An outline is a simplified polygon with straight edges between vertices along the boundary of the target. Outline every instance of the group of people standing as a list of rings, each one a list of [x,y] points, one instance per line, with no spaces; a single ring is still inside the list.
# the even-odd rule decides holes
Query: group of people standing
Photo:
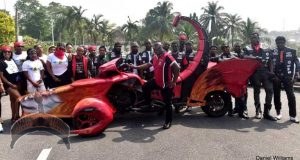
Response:
[[[71,43],[63,44],[62,42],[48,48],[48,55],[43,53],[43,48],[40,44],[28,49],[25,53],[23,42],[14,42],[14,50],[8,46],[1,46],[0,63],[0,93],[7,92],[10,96],[12,116],[11,121],[16,121],[20,116],[19,110],[20,105],[17,100],[21,95],[38,91],[42,91],[71,83],[73,81],[93,77],[97,77],[99,66],[111,60],[122,57],[122,44],[118,42],[115,43],[111,52],[106,53],[106,46],[100,46],[97,54],[97,46],[91,46],[87,47],[83,46],[78,46],[73,54],[73,47]],[[218,54],[218,46],[210,46],[210,60],[214,62],[220,62],[235,58],[247,58],[254,59],[260,62],[260,65],[250,79],[254,92],[254,104],[256,111],[255,118],[263,118],[274,121],[281,119],[281,108],[280,93],[282,85],[287,94],[290,118],[291,122],[300,123],[296,116],[296,102],[293,87],[293,81],[295,76],[299,76],[300,66],[295,50],[286,47],[286,41],[285,37],[280,36],[275,39],[277,47],[273,50],[261,48],[259,34],[255,33],[251,35],[251,46],[247,48],[242,49],[239,44],[234,45],[233,54],[228,45],[221,45],[222,54]],[[152,89],[159,89],[161,90],[166,109],[166,119],[163,128],[167,129],[171,127],[172,117],[172,90],[175,85],[180,72],[186,69],[195,56],[193,48],[192,42],[188,41],[186,35],[181,34],[178,41],[167,43],[156,42],[153,46],[149,39],[144,42],[144,50],[139,52],[139,44],[133,41],[130,45],[130,53],[126,55],[125,62],[129,64],[130,71],[149,81],[143,87],[146,102],[150,103],[150,94]],[[230,109],[228,114],[231,116],[238,113],[241,118],[248,119],[247,106],[247,93],[244,96],[236,99],[235,108]],[[262,114],[260,99],[260,90],[261,86],[265,89],[266,95],[263,112]],[[270,113],[273,95],[274,93],[274,102],[277,115],[274,118]],[[181,96],[185,98],[190,94],[183,90]],[[0,108],[0,123],[4,123],[1,117],[1,105]],[[188,83],[182,85],[190,85]]]
[[[97,46],[90,46],[87,48],[80,46],[76,48],[76,52],[73,53],[73,46],[69,42],[68,44],[58,43],[57,46],[50,46],[48,49],[48,55],[44,54],[42,46],[38,44],[24,51],[24,42],[15,42],[13,48],[4,44],[1,48],[0,61],[0,94],[5,92],[10,96],[12,117],[10,122],[14,122],[20,118],[20,105],[17,100],[19,97],[28,93],[34,93],[38,91],[46,91],[44,90],[64,85],[69,84],[73,81],[91,77],[96,77],[98,73],[98,67],[107,61],[105,58],[106,50],[105,46],[99,46],[99,53],[96,52]],[[1,105],[0,107],[0,122],[2,125],[3,121],[1,118]]]
[[[241,45],[237,44],[234,45],[233,54],[228,45],[223,45],[221,48],[222,52],[219,56],[217,53],[217,46],[210,46],[210,60],[215,62],[219,62],[227,60],[234,58],[246,58],[253,59],[259,61],[261,65],[256,70],[250,78],[250,82],[253,87],[254,101],[255,110],[256,110],[255,118],[259,119],[264,118],[272,121],[276,121],[282,118],[281,108],[282,106],[280,98],[281,98],[281,92],[282,86],[285,91],[287,96],[288,102],[290,121],[297,123],[300,123],[296,115],[296,100],[293,87],[294,80],[299,76],[300,68],[300,64],[296,54],[296,50],[286,47],[286,38],[282,36],[278,36],[275,41],[277,47],[274,49],[261,49],[260,38],[257,33],[253,33],[250,38],[251,42],[251,46],[247,48],[241,49]],[[235,113],[239,113],[239,116],[242,118],[248,119],[247,108],[247,94],[240,99],[236,99],[236,103],[235,108],[230,110],[228,114],[231,116]],[[263,87],[266,94],[263,112],[262,115],[262,106],[260,100],[260,88]],[[277,116],[273,116],[269,113],[272,107],[272,99],[274,95],[274,103]]]

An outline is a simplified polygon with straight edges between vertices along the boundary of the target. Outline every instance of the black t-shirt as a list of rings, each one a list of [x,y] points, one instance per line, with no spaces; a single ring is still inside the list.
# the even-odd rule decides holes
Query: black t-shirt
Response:
[[[84,67],[82,59],[76,59],[76,67],[75,76],[75,80],[77,80],[86,78],[88,77],[85,77]]]
[[[8,65],[5,61],[1,60],[0,63],[0,72],[3,72],[3,76],[11,83],[13,84],[17,84],[17,83],[20,79],[19,75],[20,74],[16,73],[9,74],[6,69],[7,69]],[[14,63],[13,60],[10,60],[11,63]]]

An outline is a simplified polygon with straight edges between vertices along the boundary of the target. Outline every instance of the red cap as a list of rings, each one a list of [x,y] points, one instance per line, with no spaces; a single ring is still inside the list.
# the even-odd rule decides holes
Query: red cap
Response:
[[[96,50],[96,46],[89,46],[88,49],[89,52],[94,51]]]
[[[14,43],[14,47],[24,47],[24,43],[21,41],[16,42]]]
[[[180,33],[179,35],[179,39],[180,41],[184,41],[188,40],[188,38],[186,34],[184,33]]]
[[[1,47],[1,51],[6,51],[11,52],[12,50],[10,46],[4,45]]]

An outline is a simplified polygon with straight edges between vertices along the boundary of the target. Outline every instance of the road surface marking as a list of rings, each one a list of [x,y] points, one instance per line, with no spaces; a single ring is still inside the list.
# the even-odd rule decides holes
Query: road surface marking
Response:
[[[53,148],[49,148],[47,149],[43,149],[41,153],[39,155],[37,159],[38,160],[47,160],[47,158],[49,154],[52,149]]]

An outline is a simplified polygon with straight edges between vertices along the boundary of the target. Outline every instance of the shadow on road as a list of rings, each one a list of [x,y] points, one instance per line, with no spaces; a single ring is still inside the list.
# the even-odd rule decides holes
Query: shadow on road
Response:
[[[143,114],[139,113],[128,113],[130,114],[117,115],[113,123],[109,125],[105,132],[99,135],[91,137],[83,137],[75,135],[71,135],[69,139],[71,143],[77,143],[85,141],[89,141],[98,140],[106,137],[105,133],[115,132],[120,134],[120,136],[111,140],[117,143],[125,141],[128,141],[136,143],[149,143],[155,141],[155,136],[157,133],[166,131],[161,128],[163,124],[165,116],[159,116],[155,113],[147,113]],[[282,120],[277,122],[261,119],[263,120],[259,120],[251,118],[247,120],[243,120],[237,117],[231,117],[225,116],[217,118],[212,118],[201,112],[199,108],[194,108],[191,112],[182,114],[173,114],[173,126],[180,125],[187,127],[197,128],[202,129],[211,129],[230,130],[243,133],[253,132],[253,130],[259,132],[263,132],[267,130],[279,130],[287,128],[292,124],[291,122]],[[6,120],[4,124],[5,134],[10,134],[10,121]],[[43,135],[52,135],[39,132],[30,134]],[[60,141],[58,143],[62,145],[63,141]],[[172,126],[169,130],[173,130]]]
[[[105,132],[116,132],[120,134],[120,137],[115,138],[111,141],[119,143],[118,142],[128,141],[136,143],[149,143],[154,141],[155,139],[154,135],[158,134],[160,132],[164,130],[160,127],[162,127],[164,120],[164,116],[157,116],[157,114],[153,113],[149,114],[149,113],[145,114],[139,114],[121,115],[117,116],[116,120],[114,122]]]
[[[288,121],[280,121],[276,122],[263,119],[259,120],[252,117],[250,119],[246,120],[240,119],[238,116],[234,117],[230,117],[226,116],[215,118],[209,117],[205,114],[203,113],[199,113],[201,114],[192,114],[180,116],[177,116],[174,123],[176,125],[182,125],[188,127],[196,128],[215,129],[220,129],[233,130],[239,132],[250,132],[254,130],[258,132],[263,132],[270,129],[279,130],[286,128],[292,123]]]

